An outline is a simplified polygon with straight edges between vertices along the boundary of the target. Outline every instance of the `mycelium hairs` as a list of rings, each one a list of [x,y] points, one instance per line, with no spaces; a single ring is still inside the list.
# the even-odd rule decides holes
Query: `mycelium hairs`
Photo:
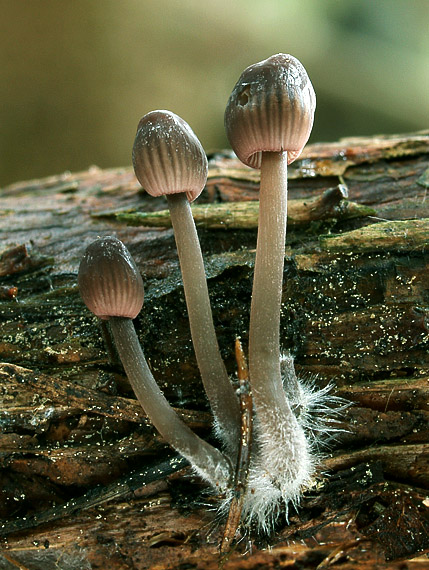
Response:
[[[109,319],[125,370],[143,408],[166,441],[188,459],[195,471],[215,490],[222,493],[219,509],[221,513],[235,512],[234,524],[229,525],[228,540],[233,540],[238,523],[265,533],[271,530],[281,511],[288,515],[289,506],[297,507],[303,492],[314,485],[323,452],[338,430],[337,419],[345,405],[342,400],[331,395],[331,385],[319,390],[315,379],[304,381],[297,378],[292,357],[280,352],[280,319],[287,216],[287,165],[298,157],[310,134],[315,106],[315,94],[307,74],[300,62],[290,55],[278,54],[245,69],[229,97],[225,115],[225,124],[229,140],[239,159],[249,166],[261,169],[259,222],[249,329],[249,375],[240,379],[241,396],[227,374],[219,350],[214,329],[201,251],[189,204],[201,191],[207,179],[207,161],[200,143],[187,123],[169,111],[154,111],[144,116],[139,123],[133,150],[133,163],[138,180],[151,195],[167,195],[180,262],[194,348],[203,383],[214,417],[215,432],[222,443],[221,451],[198,437],[178,418],[156,385],[140,347],[131,321],[138,313],[143,303],[143,286],[135,264],[123,244],[112,239],[107,243],[114,253],[107,262],[101,258],[106,254],[106,243],[90,246],[81,265],[79,279],[82,296],[89,309],[101,318]],[[129,312],[126,306],[132,299],[134,290],[139,290],[140,300]],[[250,409],[250,426],[243,428],[243,417]],[[98,310],[100,294],[105,305]],[[246,393],[247,409],[241,397]]]
[[[309,451],[301,463],[298,477],[288,468],[292,458],[284,454],[270,438],[266,431],[258,424],[258,418],[254,417],[252,450],[245,497],[243,502],[241,518],[244,526],[266,535],[271,533],[278,518],[282,511],[287,521],[290,506],[297,510],[303,492],[314,487],[318,476],[322,475],[320,464],[339,434],[345,430],[340,423],[340,419],[350,403],[344,399],[332,394],[334,383],[329,383],[320,389],[318,379],[316,375],[307,375],[301,378],[296,376],[292,355],[288,352],[281,354],[280,362],[283,387],[299,427],[298,433],[305,438],[305,446]],[[270,420],[283,437],[296,437],[291,431],[291,426],[278,424],[278,418],[274,412],[266,411]],[[234,491],[230,490],[218,510],[223,515],[228,512]],[[271,473],[277,473],[277,478],[274,483]]]

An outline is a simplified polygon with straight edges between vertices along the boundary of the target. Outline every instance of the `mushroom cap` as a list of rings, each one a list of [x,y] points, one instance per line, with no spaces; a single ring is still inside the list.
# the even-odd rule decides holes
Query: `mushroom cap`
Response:
[[[312,128],[316,101],[315,92],[304,67],[294,56],[280,53],[245,69],[235,86],[229,98],[225,113],[225,127],[229,141],[238,158],[245,164],[254,168],[260,168],[262,152],[288,152],[288,165],[299,156],[309,137]]]
[[[200,142],[188,124],[181,118],[172,112],[163,110],[157,110],[148,113],[139,121],[132,154],[135,173],[138,180],[142,186],[150,195],[155,196],[185,192],[190,202],[197,198],[206,184],[208,169],[207,157]]]
[[[107,319],[111,317],[123,317],[133,319],[137,316],[142,307],[144,298],[144,288],[142,278],[132,257],[125,245],[115,237],[107,236],[96,240],[88,246],[81,261],[78,276],[78,283],[81,296],[88,309],[101,319]]]

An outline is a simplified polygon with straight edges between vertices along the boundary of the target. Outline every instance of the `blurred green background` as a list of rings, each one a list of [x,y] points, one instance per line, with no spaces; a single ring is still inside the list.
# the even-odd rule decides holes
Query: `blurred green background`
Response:
[[[333,140],[343,136],[404,132],[427,128],[429,116],[429,0],[0,0],[0,186],[19,180],[84,169],[93,164],[103,167],[129,165],[132,144],[139,117],[153,109],[171,109],[189,122],[207,150],[228,146],[223,127],[223,113],[230,91],[244,68],[277,52],[291,53],[300,59],[308,71],[319,99],[311,142]]]

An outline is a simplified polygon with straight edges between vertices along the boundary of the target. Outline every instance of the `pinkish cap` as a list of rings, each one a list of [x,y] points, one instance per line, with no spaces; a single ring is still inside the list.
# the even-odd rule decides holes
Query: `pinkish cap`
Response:
[[[133,163],[136,176],[142,186],[150,195],[155,196],[185,192],[190,202],[197,198],[206,184],[208,169],[207,157],[200,142],[188,124],[178,116],[170,111],[156,110],[147,114],[140,120],[133,148]]]
[[[250,66],[242,74],[231,93],[225,110],[225,126],[230,143],[238,158],[245,164],[254,168],[261,168],[261,152],[288,152],[288,165],[299,156],[309,137],[312,128],[316,101],[315,93],[306,71],[300,62],[293,56],[286,54],[276,54],[265,60]]]
[[[88,246],[80,264],[78,276],[79,290],[82,298],[88,309],[101,319],[107,319],[111,317],[123,317],[133,319],[138,315],[143,305],[144,295],[143,281],[135,263],[128,250],[121,241],[114,237],[107,236],[96,240]]]

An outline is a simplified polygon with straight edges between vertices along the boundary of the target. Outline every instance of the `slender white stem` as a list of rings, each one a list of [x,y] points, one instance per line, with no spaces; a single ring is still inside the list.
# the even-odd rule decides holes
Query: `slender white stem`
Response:
[[[282,384],[280,364],[280,321],[287,213],[287,152],[279,153],[263,153],[261,174],[259,223],[250,319],[249,340],[249,376],[257,419],[256,428],[256,440],[259,444],[258,459],[250,473],[250,480],[266,480],[266,493],[250,499],[262,509],[268,495],[268,481],[279,495],[285,502],[297,500],[303,485],[308,484],[312,469],[312,460],[309,447],[303,430],[293,413]]]
[[[218,450],[197,436],[177,415],[171,407],[159,388],[148,366],[139,342],[131,319],[120,317],[110,317],[109,322],[118,352],[131,385],[141,405],[155,427],[165,440],[188,460],[200,475],[211,483],[214,487],[224,491],[228,486],[231,479],[231,466],[225,456]]]
[[[263,153],[262,157],[257,245],[250,317],[249,344],[249,371],[255,405],[264,403],[268,406],[278,402],[283,393],[280,368],[279,330],[285,248],[287,213],[287,152],[280,153]]]
[[[202,255],[198,237],[188,200],[185,193],[167,195],[181,269],[192,337],[195,352],[202,379],[216,422],[220,435],[227,446],[227,450],[233,455],[237,452],[240,433],[240,410],[238,398],[227,374],[219,349],[214,327]]]

